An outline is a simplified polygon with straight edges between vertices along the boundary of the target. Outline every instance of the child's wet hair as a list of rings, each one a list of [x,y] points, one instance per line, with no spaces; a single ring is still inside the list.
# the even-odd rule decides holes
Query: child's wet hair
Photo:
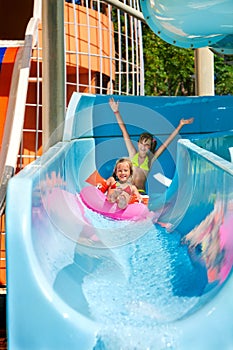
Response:
[[[139,138],[138,142],[142,142],[144,141],[151,140],[151,145],[150,150],[153,154],[154,153],[157,145],[157,142],[153,135],[147,132],[145,132],[141,134]]]
[[[133,166],[132,161],[128,158],[121,158],[117,160],[115,164],[112,176],[115,178],[113,179],[117,179],[116,170],[117,170],[117,166],[121,163],[127,162],[129,166],[130,170],[130,176],[134,175],[133,174]]]

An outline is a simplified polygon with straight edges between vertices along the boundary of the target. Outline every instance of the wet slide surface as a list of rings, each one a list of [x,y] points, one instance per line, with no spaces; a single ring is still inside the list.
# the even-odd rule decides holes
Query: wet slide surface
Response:
[[[108,97],[75,95],[68,109],[63,141],[50,148],[41,158],[27,167],[10,181],[7,200],[8,298],[9,349],[40,348],[59,349],[144,349],[227,349],[233,344],[232,327],[232,291],[233,285],[232,274],[233,254],[232,231],[233,191],[233,166],[230,162],[230,152],[225,150],[233,140],[230,122],[229,116],[232,112],[232,99],[204,98],[187,99],[139,98],[121,97],[120,105],[122,114],[136,141],[142,127],[156,125],[156,135],[159,141],[168,135],[181,116],[192,113],[196,122],[187,128],[176,146],[169,148],[161,161],[152,169],[153,173],[148,181],[148,190],[150,197],[149,208],[153,215],[138,222],[112,220],[96,213],[87,208],[79,196],[81,189],[89,185],[84,181],[97,168],[105,177],[116,157],[125,154],[124,144],[108,105]],[[168,189],[159,187],[153,175],[157,171],[172,175],[173,181]],[[207,109],[212,123],[204,123],[199,111]],[[143,126],[134,122],[142,112],[149,120],[143,119]],[[173,175],[170,159],[174,159]],[[16,205],[20,200],[21,212]],[[218,107],[225,105],[224,111]],[[171,166],[166,169],[167,162]],[[20,303],[17,302],[20,293]]]

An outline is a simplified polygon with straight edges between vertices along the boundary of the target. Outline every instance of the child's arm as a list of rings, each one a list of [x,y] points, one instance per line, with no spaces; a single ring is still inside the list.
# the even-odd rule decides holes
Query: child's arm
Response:
[[[123,137],[129,154],[129,157],[133,157],[137,152],[131,140],[125,125],[123,120],[120,114],[119,109],[119,101],[116,102],[113,98],[110,98],[109,100],[109,104],[112,110],[115,115],[119,126],[122,132]]]
[[[113,186],[116,182],[116,179],[115,181],[114,177],[110,176],[112,177],[109,177],[106,181],[105,179],[104,183],[99,183],[98,182],[97,187],[101,192],[106,193],[106,192],[109,188],[109,187]]]
[[[154,156],[152,160],[153,161],[159,157],[164,151],[168,146],[174,139],[182,128],[185,125],[193,123],[194,119],[195,118],[192,118],[188,119],[181,119],[179,124],[177,127],[159,148],[155,151]]]
[[[106,185],[109,187],[115,184],[116,182],[115,178],[112,176],[110,177],[106,180]]]

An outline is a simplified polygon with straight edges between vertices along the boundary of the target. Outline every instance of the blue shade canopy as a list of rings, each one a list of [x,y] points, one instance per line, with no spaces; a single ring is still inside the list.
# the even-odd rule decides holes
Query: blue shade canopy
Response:
[[[213,1],[205,0],[200,1],[174,0],[140,0],[141,8],[146,21],[153,31],[163,40],[173,45],[184,48],[188,48],[215,47],[218,52],[226,54],[233,54],[233,0],[217,0]]]

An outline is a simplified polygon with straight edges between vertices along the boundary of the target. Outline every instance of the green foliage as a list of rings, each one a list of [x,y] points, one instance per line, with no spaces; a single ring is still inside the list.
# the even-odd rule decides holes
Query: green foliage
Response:
[[[224,58],[220,57],[215,54],[214,61],[215,59],[215,94],[218,95],[222,95],[233,94],[233,66],[225,63]]]
[[[194,95],[194,51],[190,49],[184,49],[173,46],[163,41],[157,36],[145,25],[143,25],[143,45],[144,59],[145,81],[145,95],[165,95],[169,96],[190,95]]]
[[[195,95],[195,85],[194,50],[190,49],[185,49],[176,47],[165,42],[155,35],[149,27],[145,24],[143,24],[143,45],[144,59],[145,81],[145,94],[153,96],[163,95],[166,96],[190,96]],[[215,62],[215,84],[216,94],[220,95],[233,93],[233,66],[227,65],[222,58],[215,54],[214,58]]]

